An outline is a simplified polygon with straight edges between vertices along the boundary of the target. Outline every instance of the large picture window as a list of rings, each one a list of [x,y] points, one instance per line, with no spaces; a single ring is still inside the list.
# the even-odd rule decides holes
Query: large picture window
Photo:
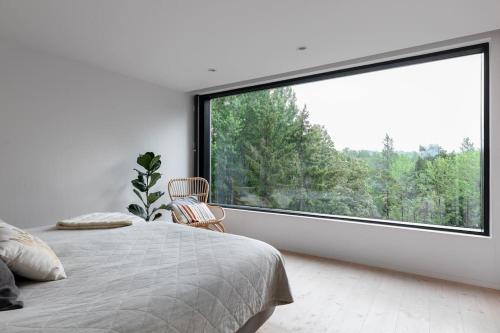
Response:
[[[211,181],[211,202],[232,207],[328,217],[360,221],[449,230],[470,233],[489,234],[488,221],[488,45],[473,46],[247,88],[199,96],[198,173]]]

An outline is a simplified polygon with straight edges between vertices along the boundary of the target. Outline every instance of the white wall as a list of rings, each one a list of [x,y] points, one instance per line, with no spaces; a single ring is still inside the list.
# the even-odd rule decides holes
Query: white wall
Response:
[[[490,50],[490,89],[491,95],[490,108],[491,170],[490,192],[491,196],[491,237],[482,237],[350,222],[334,220],[227,209],[227,231],[267,241],[278,248],[320,256],[327,257],[446,279],[500,289],[500,206],[498,202],[500,198],[500,31],[495,32],[432,45],[431,49],[459,45],[476,41],[483,42],[491,39]],[[411,50],[417,53],[430,48],[428,46]]]
[[[153,151],[162,155],[164,165],[160,171],[164,174],[162,184],[166,185],[167,178],[190,175],[192,168],[192,102],[186,94],[170,91],[164,88],[30,49],[22,46],[0,41],[0,218],[21,227],[50,224],[61,218],[94,211],[125,211],[128,204],[136,201],[130,185],[137,155],[146,151]]]

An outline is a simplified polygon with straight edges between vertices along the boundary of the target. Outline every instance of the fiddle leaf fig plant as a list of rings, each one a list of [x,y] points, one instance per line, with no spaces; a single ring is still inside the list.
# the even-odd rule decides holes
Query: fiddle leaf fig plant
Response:
[[[137,178],[131,181],[134,188],[133,191],[141,201],[142,205],[136,204],[130,204],[128,207],[128,211],[133,214],[142,218],[147,221],[156,220],[162,216],[159,210],[167,209],[167,205],[163,204],[153,209],[152,205],[160,199],[166,192],[158,191],[152,192],[151,190],[162,176],[158,171],[161,165],[161,155],[156,155],[152,152],[148,152],[137,157],[137,164],[143,168],[144,170],[134,169],[137,173]]]

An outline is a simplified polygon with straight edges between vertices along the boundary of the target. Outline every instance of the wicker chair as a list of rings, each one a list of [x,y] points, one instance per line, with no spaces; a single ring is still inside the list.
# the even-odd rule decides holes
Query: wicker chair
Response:
[[[168,182],[168,192],[171,200],[192,196],[196,196],[200,202],[208,203],[209,184],[206,179],[199,177],[192,177],[190,178],[185,178],[173,179]],[[222,207],[213,205],[207,205],[216,218],[215,220],[200,222],[190,223],[189,226],[203,228],[221,232],[226,232],[223,223],[222,223],[225,218],[225,212]],[[176,223],[181,223],[174,213],[172,211],[172,220]]]

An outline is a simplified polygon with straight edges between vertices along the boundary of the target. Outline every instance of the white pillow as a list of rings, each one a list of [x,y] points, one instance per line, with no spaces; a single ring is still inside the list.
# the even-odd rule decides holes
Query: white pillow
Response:
[[[49,281],[67,278],[64,269],[59,259],[50,247],[43,241],[27,232],[6,223],[0,219],[0,257],[12,271],[21,276],[35,280],[44,281]]]
[[[87,214],[64,220],[57,222],[56,227],[58,229],[69,229],[73,230],[86,229],[105,229],[122,227],[129,226],[133,224],[134,220],[137,221],[137,217],[126,214],[115,212],[110,212],[108,213],[95,213]]]

